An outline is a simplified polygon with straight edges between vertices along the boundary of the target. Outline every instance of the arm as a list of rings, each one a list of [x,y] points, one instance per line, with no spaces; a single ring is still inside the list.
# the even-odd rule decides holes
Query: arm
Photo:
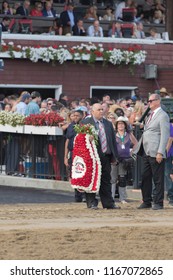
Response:
[[[168,142],[166,148],[167,153],[168,153],[170,149],[173,142],[173,137],[169,137]]]
[[[64,163],[67,167],[68,165],[68,151],[69,153],[68,147],[69,139],[66,139],[65,146],[64,159]]]
[[[130,134],[130,141],[131,141],[133,145],[133,149],[135,149],[138,143],[137,139],[135,137],[131,132]]]

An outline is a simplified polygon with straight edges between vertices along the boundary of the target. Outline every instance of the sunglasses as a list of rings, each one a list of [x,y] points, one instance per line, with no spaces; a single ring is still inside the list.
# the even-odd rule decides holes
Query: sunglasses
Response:
[[[53,103],[46,103],[49,105],[53,105]]]
[[[159,99],[152,99],[154,100],[149,100],[146,102],[151,103],[154,101],[158,100]]]

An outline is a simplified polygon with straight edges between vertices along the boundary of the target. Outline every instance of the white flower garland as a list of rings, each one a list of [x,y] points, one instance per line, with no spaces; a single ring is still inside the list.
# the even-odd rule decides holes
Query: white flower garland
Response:
[[[36,63],[40,60],[48,63],[52,61],[56,61],[62,64],[66,61],[69,60],[77,61],[80,60],[90,61],[94,53],[95,56],[93,62],[103,60],[101,61],[106,61],[114,65],[118,65],[123,64],[127,65],[129,64],[136,65],[140,65],[145,61],[147,53],[143,50],[140,50],[134,47],[134,51],[128,50],[122,50],[114,48],[112,50],[108,50],[104,49],[102,44],[98,44],[98,46],[92,43],[78,45],[72,47],[68,50],[66,45],[63,46],[61,45],[53,47],[52,46],[48,47],[39,47],[41,46],[35,47],[23,46],[23,47],[19,45],[15,46],[13,42],[6,43],[2,41],[1,52],[1,57],[3,53],[4,54],[8,55],[13,58],[27,58]]]

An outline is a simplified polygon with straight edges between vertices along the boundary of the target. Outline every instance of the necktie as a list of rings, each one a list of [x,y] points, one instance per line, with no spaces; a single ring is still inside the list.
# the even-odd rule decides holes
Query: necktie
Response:
[[[103,126],[102,122],[99,121],[98,124],[99,122],[99,137],[101,145],[102,152],[105,153],[107,150],[107,141],[104,127]]]
[[[148,125],[150,122],[153,116],[154,112],[152,112],[149,116],[149,117],[146,124]]]

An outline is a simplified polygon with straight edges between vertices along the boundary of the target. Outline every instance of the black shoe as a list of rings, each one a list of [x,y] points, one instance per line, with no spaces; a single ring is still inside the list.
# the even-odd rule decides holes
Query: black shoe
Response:
[[[121,209],[121,207],[117,205],[113,205],[113,206],[107,208],[105,208],[109,210],[110,209]]]
[[[136,208],[139,209],[147,209],[151,208],[151,204],[147,204],[143,203],[138,207]]]
[[[159,210],[163,209],[163,205],[157,204],[153,204],[152,206],[152,210]]]

